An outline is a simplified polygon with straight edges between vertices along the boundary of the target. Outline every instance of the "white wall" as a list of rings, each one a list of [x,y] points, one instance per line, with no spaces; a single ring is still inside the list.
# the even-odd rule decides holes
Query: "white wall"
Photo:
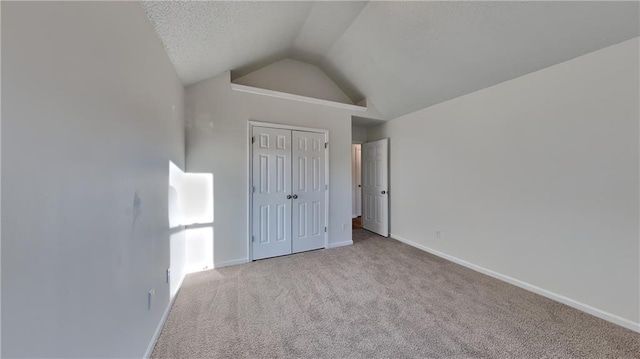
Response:
[[[212,235],[213,217],[213,179],[211,174],[185,173],[177,166],[171,162],[169,167],[169,215],[170,237],[170,299],[174,298],[181,286],[186,274],[213,268],[213,239]]]
[[[187,231],[183,228],[178,228],[180,229],[173,230],[170,235],[170,282],[170,298],[173,299],[177,294],[188,271],[187,244]]]
[[[168,205],[169,159],[181,167],[184,162],[183,89],[160,42],[140,5],[134,2],[2,2],[2,9],[2,220],[2,357],[143,357],[169,302],[169,285],[164,277],[170,259]],[[151,309],[147,310],[147,293],[152,287],[156,290]]]
[[[369,140],[390,137],[390,170],[391,232],[398,237],[530,284],[594,308],[592,312],[637,330],[640,321],[639,201],[639,47],[637,38],[504,83],[400,117],[369,131]],[[435,239],[436,229],[442,230],[442,239]]]
[[[1,161],[2,156],[1,155],[1,147],[2,149],[1,140],[1,120],[2,116],[0,115],[0,189],[1,187],[1,180],[2,176],[1,174],[2,170]],[[2,354],[2,349],[1,345],[2,341],[2,337],[1,326],[2,320],[1,309],[0,312],[0,358]],[[2,234],[1,225],[1,204],[0,207],[0,255],[1,253],[1,232]],[[0,309],[2,306],[1,302],[2,294],[2,290],[0,285]],[[2,269],[1,260],[1,254],[0,257],[0,282],[1,284],[1,272],[2,274],[1,267]],[[2,7],[0,4],[0,18],[1,20]],[[1,25],[0,28],[0,39],[2,38],[1,33]],[[1,63],[1,55],[0,58],[0,69],[2,68]],[[0,84],[2,83],[1,78],[1,70],[0,73]],[[1,114],[1,102],[2,102],[0,98],[0,112]],[[0,204],[1,202],[1,189],[0,191]],[[0,92],[1,94],[1,89]]]
[[[272,90],[309,97],[344,103],[350,104],[354,103],[349,98],[319,67],[307,63],[290,59],[284,59],[279,61],[234,80],[235,83]]]
[[[367,143],[367,128],[360,126],[352,125],[352,143],[357,144]]]
[[[176,165],[170,161],[169,168],[168,219],[170,230],[170,294],[170,298],[174,298],[178,291],[186,274],[187,264],[187,248],[184,216],[181,196],[183,191],[185,173]]]
[[[214,265],[218,267],[241,262],[247,259],[248,245],[247,239],[248,137],[248,120],[309,127],[329,130],[330,187],[329,224],[329,243],[351,242],[351,112],[342,109],[234,91],[230,88],[228,72],[217,77],[187,87],[185,98],[187,113],[187,171],[213,173],[215,217],[214,228]]]

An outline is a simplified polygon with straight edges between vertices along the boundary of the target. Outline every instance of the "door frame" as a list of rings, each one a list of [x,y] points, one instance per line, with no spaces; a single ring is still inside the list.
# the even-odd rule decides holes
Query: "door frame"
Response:
[[[324,249],[328,248],[329,222],[329,194],[331,189],[329,179],[329,131],[325,129],[321,129],[297,126],[272,123],[249,120],[247,126],[247,147],[248,151],[247,162],[248,173],[247,180],[247,227],[247,241],[248,247],[247,254],[248,262],[253,261],[252,228],[253,215],[252,211],[253,201],[252,181],[253,171],[252,161],[253,155],[252,137],[253,131],[253,127],[263,127],[296,131],[308,132],[324,134],[325,146],[325,181],[326,185],[325,196],[325,226],[327,229],[324,236]]]

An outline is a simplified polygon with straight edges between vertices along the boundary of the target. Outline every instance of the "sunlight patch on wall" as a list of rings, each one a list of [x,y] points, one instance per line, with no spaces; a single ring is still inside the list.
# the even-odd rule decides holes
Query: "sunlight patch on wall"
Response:
[[[171,231],[170,240],[170,291],[173,296],[185,274],[213,268],[213,222],[214,218],[213,197],[213,175],[206,173],[185,173],[180,168],[170,161],[169,166],[168,220]]]
[[[207,227],[199,228],[191,228],[186,230],[186,240],[187,246],[186,251],[187,265],[186,272],[191,273],[209,269],[213,269],[213,229],[211,225]]]
[[[183,225],[200,224],[206,224],[213,223],[214,217],[213,186],[213,175],[208,173],[185,173],[182,182],[182,194],[180,197],[180,203],[182,210],[182,219]]]

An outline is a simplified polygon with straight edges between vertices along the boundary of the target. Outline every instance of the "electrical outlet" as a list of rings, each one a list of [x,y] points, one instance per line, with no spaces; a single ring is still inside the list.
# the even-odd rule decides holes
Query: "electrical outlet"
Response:
[[[148,310],[151,310],[154,296],[155,296],[155,288],[152,288],[148,293]]]
[[[441,230],[436,230],[436,239],[441,239]]]
[[[348,228],[349,224],[347,223],[343,223],[343,230],[346,230],[344,231],[348,230],[349,226]]]
[[[166,283],[170,283],[170,280],[171,272],[170,268],[166,270]]]

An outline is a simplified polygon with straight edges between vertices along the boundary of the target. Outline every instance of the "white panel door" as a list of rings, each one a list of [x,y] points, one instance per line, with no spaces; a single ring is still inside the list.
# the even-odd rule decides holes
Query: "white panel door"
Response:
[[[293,193],[292,236],[292,249],[293,253],[316,249],[325,248],[325,193],[326,189],[325,170],[325,134],[297,131],[292,131],[292,150],[293,156],[292,161]]]
[[[389,233],[388,226],[388,208],[389,204],[388,199],[388,139],[380,140],[363,144],[362,149],[362,170],[363,168],[362,189],[363,197],[362,220],[363,228],[381,235],[387,237]]]
[[[291,130],[278,129],[259,127],[253,127],[252,184],[253,197],[252,210],[252,236],[253,260],[282,255],[291,254],[291,220],[292,216],[291,211]]]

